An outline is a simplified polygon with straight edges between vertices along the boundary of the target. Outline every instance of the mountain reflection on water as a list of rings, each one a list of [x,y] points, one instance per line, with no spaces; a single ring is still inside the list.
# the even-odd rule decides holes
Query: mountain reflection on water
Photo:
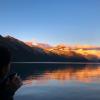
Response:
[[[43,64],[42,65],[34,64],[28,64],[30,65],[26,64],[25,65],[23,64],[19,64],[21,65],[16,65],[17,67],[17,69],[14,65],[15,69],[14,70],[18,69],[17,70],[18,73],[19,71],[19,73],[22,77],[24,81],[24,83],[30,83],[34,82],[35,79],[35,83],[37,80],[39,84],[40,81],[40,84],[46,82],[50,80],[58,80],[63,82],[65,81],[76,80],[76,81],[88,83],[89,82],[100,82],[100,65],[86,64],[69,64],[65,65],[57,64],[45,64],[47,65]]]
[[[18,74],[20,74],[23,80],[24,85],[16,92],[15,98],[14,100],[52,100],[80,100],[81,97],[81,100],[100,100],[100,65],[96,64],[92,65],[94,64],[15,64],[17,65],[12,65],[12,70],[18,72]]]

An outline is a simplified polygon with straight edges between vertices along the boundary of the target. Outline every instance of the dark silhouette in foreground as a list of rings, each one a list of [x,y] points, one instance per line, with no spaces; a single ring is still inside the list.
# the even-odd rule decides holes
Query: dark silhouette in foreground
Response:
[[[11,54],[8,49],[2,46],[0,46],[0,100],[13,100],[13,97],[16,91],[22,84],[22,82],[19,76],[18,77],[16,73],[14,73],[10,74],[10,68]]]

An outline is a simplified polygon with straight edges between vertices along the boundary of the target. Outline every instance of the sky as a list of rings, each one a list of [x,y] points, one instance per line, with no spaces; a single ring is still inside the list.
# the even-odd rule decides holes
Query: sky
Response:
[[[74,45],[78,44],[87,45],[100,45],[100,41],[99,43],[100,37],[100,0],[0,0],[0,34],[5,36],[6,35],[10,35],[16,38],[20,39],[24,41],[31,41],[31,40],[39,42],[46,43],[54,45],[59,44],[69,44]]]

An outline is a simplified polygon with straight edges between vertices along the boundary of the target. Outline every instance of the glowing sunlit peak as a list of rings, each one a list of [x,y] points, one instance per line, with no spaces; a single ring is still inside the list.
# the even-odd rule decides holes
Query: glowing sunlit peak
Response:
[[[33,45],[38,45],[38,42],[34,39],[31,40],[32,44]]]

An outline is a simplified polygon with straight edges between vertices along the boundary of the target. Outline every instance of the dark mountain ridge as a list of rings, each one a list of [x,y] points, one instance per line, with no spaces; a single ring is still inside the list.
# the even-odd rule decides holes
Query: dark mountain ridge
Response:
[[[27,45],[23,42],[15,38],[10,36],[5,36],[7,37],[0,36],[0,45],[6,46],[11,51],[12,55],[12,61],[17,62],[39,62],[46,61],[44,62],[48,61],[48,62],[52,61],[57,62],[57,61],[66,62],[88,62],[88,60],[84,57],[81,55],[74,53],[72,53],[72,56],[69,56],[65,55],[67,56],[57,54],[46,50],[42,48],[34,46],[31,47]]]

